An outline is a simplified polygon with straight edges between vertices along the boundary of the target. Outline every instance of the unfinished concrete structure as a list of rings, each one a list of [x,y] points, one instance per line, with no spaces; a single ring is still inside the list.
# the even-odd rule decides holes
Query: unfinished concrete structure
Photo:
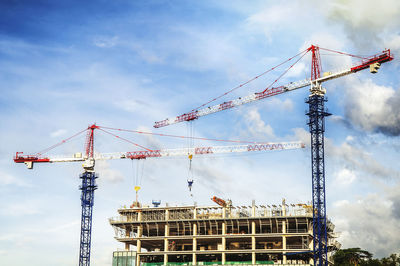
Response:
[[[212,206],[206,207],[190,206],[140,207],[118,209],[119,217],[110,218],[110,223],[115,230],[117,240],[125,244],[125,251],[114,252],[115,262],[121,256],[126,256],[125,252],[132,254],[132,245],[136,251],[129,263],[116,265],[163,265],[213,265],[240,264],[257,265],[264,264],[287,265],[312,265],[312,220],[313,216],[311,206],[303,204],[287,204],[283,201],[281,205],[255,205],[254,201],[250,206]],[[334,225],[328,220],[329,251],[331,251],[339,246],[333,233]]]

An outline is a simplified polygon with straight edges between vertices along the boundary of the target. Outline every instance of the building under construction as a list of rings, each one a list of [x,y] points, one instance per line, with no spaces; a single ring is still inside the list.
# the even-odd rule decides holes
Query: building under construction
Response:
[[[125,251],[115,251],[113,255],[113,266],[124,266],[185,265],[230,265],[234,264],[249,265],[313,265],[312,253],[313,247],[312,206],[304,204],[286,204],[284,200],[280,205],[257,205],[253,202],[250,206],[234,206],[220,199],[213,197],[222,206],[211,206],[207,207],[191,206],[139,207],[123,208],[118,210],[119,216],[114,218],[110,218],[110,223],[115,230],[116,239],[125,244]],[[335,240],[334,226],[328,219],[327,224],[329,254],[341,245]]]

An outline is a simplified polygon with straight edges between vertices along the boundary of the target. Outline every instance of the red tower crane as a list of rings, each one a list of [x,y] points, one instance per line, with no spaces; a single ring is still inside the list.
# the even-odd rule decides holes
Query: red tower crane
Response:
[[[82,180],[82,184],[80,188],[82,190],[81,197],[82,212],[81,217],[80,251],[79,260],[79,266],[90,266],[90,260],[92,223],[92,218],[94,199],[94,190],[98,189],[95,181],[98,177],[94,170],[96,161],[101,160],[126,159],[136,160],[150,158],[170,157],[179,156],[207,155],[229,153],[256,152],[261,152],[277,150],[284,150],[304,148],[304,143],[300,142],[259,143],[251,143],[239,145],[221,146],[208,146],[187,148],[151,150],[106,130],[107,129],[140,133],[147,134],[153,134],[149,132],[145,132],[104,127],[93,124],[86,129],[42,151],[32,155],[25,155],[21,152],[17,152],[14,158],[14,163],[24,163],[29,169],[33,169],[34,163],[83,162],[83,173],[79,176]],[[117,138],[128,142],[142,149],[138,151],[107,153],[95,153],[94,146],[94,134],[95,130],[100,130]],[[87,132],[85,147],[84,146],[85,153],[78,152],[71,156],[44,156],[49,151],[85,132]],[[183,138],[183,136],[175,136],[171,135],[155,134],[158,135]],[[229,141],[232,142],[241,142],[239,141]]]
[[[310,118],[308,123],[311,136],[311,149],[312,189],[313,207],[316,212],[313,212],[313,254],[315,265],[328,265],[328,245],[326,221],[325,174],[324,151],[324,136],[325,126],[324,117],[331,115],[324,109],[325,96],[326,90],[322,88],[321,83],[358,72],[365,69],[369,68],[371,73],[377,73],[381,64],[393,60],[390,49],[369,57],[360,57],[312,45],[310,47],[278,65],[247,81],[191,111],[178,116],[155,122],[154,128],[158,128],[181,122],[194,120],[204,116],[235,107],[305,87],[310,86],[310,95],[306,102],[309,104],[309,110],[307,114]],[[292,60],[297,57],[300,57],[266,88],[262,91],[258,92],[213,106],[205,106],[218,99],[260,77],[282,65]],[[337,72],[324,72],[321,77],[322,70],[319,49],[363,59],[357,64]],[[309,52],[312,54],[311,67],[311,78],[275,87],[272,86],[295,65],[299,61]]]

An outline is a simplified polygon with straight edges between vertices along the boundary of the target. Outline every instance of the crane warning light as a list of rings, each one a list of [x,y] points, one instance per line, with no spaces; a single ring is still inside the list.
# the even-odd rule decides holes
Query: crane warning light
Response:
[[[370,67],[370,72],[373,74],[377,73],[379,68],[380,68],[380,65],[382,65],[378,62],[371,64]]]

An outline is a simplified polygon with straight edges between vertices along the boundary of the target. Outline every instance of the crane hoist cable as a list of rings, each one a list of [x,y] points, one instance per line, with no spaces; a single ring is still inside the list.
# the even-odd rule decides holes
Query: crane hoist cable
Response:
[[[134,176],[134,188],[136,196],[136,200],[134,204],[133,205],[139,206],[138,195],[139,190],[142,188],[142,182],[144,173],[145,161],[146,160],[136,160],[136,169],[134,169],[133,160],[132,158],[132,172]]]
[[[188,154],[189,163],[188,168],[188,175],[187,180],[189,192],[191,197],[193,197],[192,191],[192,187],[194,182],[193,165],[192,164],[193,154],[189,153]],[[192,149],[194,146],[194,137],[193,139],[194,131],[194,123],[192,120],[187,126],[188,134],[189,138],[188,139],[188,150],[192,150]]]

